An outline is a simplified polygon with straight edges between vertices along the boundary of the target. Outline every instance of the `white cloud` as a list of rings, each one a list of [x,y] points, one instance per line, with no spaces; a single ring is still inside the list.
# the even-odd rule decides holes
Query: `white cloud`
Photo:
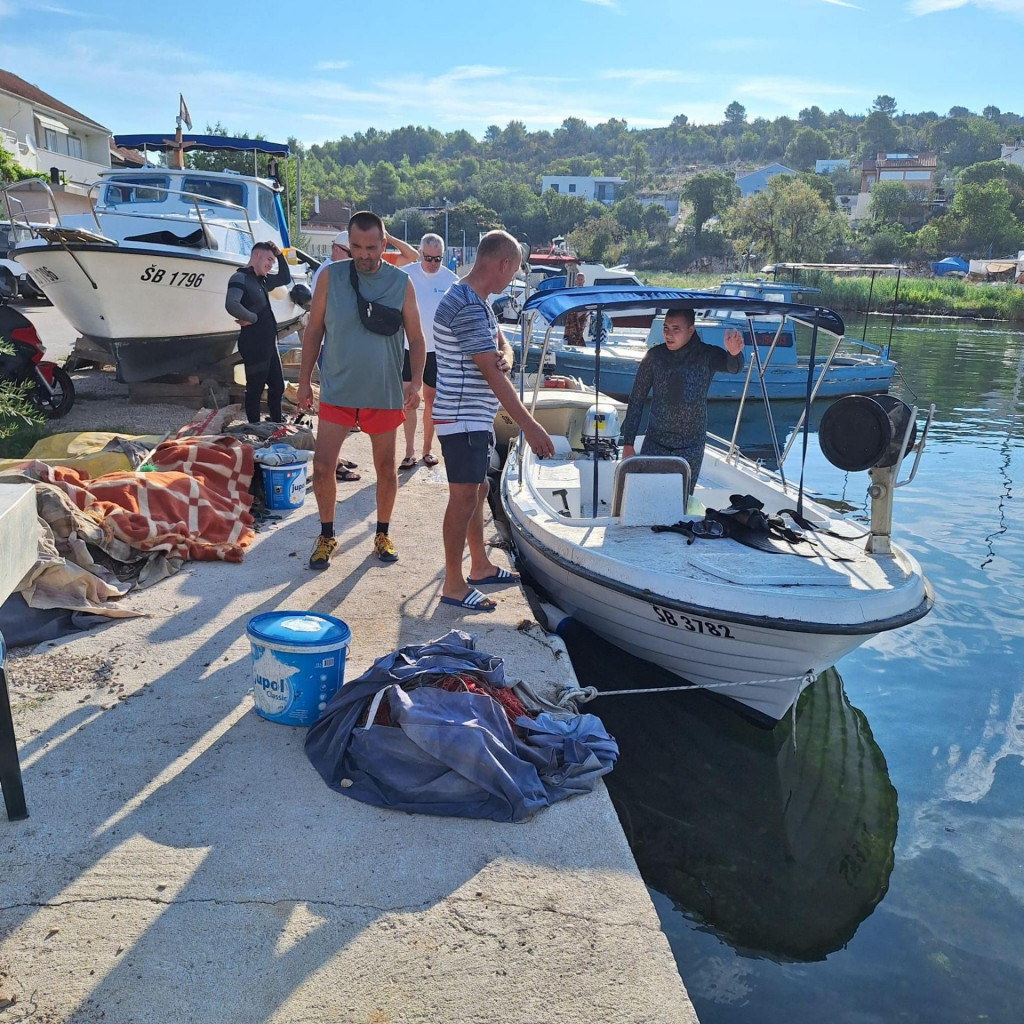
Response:
[[[829,4],[835,6],[859,10],[864,10],[864,8],[858,5],[851,3],[845,1],[847,0],[822,0],[823,3]]]
[[[906,7],[913,16],[922,16],[961,8],[972,4],[978,8],[995,12],[1024,18],[1024,0],[910,0]]]
[[[322,61],[314,64],[314,70],[319,71],[340,70],[348,68],[351,62],[347,61]]]
[[[739,97],[768,101],[780,107],[791,108],[807,106],[813,103],[820,104],[822,98],[828,96],[859,96],[861,91],[851,87],[828,82],[806,80],[789,76],[768,76],[752,78],[736,83],[734,90]]]
[[[653,85],[676,83],[694,83],[702,80],[702,76],[693,73],[689,73],[668,69],[650,69],[639,68],[631,69],[605,70],[598,76],[605,80],[622,81],[633,87],[645,87]]]
[[[617,6],[616,0],[582,0],[582,2],[597,6],[615,9]]]

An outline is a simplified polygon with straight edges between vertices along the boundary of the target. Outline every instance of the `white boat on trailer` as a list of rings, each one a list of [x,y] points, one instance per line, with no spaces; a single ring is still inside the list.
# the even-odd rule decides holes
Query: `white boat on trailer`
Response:
[[[254,242],[273,241],[293,260],[280,186],[272,179],[227,172],[200,171],[175,165],[105,171],[89,191],[94,204],[91,214],[61,215],[50,191],[53,225],[28,225],[31,237],[16,246],[17,257],[46,296],[80,333],[79,353],[109,356],[121,381],[144,381],[169,373],[210,373],[232,355],[240,328],[224,307],[228,278],[247,263]],[[292,284],[269,293],[279,329],[286,332],[304,314],[306,294],[295,286],[309,284],[306,266],[292,264]],[[181,145],[210,150],[245,150],[287,156],[288,146],[252,140],[179,135]],[[23,190],[40,188],[38,180],[10,185],[2,193],[12,223],[28,224]],[[117,137],[120,145],[168,149],[168,141],[159,136]],[[171,147],[174,164],[183,150]]]
[[[540,461],[521,443],[513,443],[503,471],[500,494],[520,562],[534,580],[566,612],[624,650],[732,700],[768,723],[782,718],[817,675],[876,634],[904,626],[926,615],[933,602],[932,590],[915,558],[890,542],[893,491],[914,479],[932,415],[916,441],[916,410],[888,396],[839,399],[822,417],[818,433],[825,456],[844,470],[870,470],[871,520],[869,527],[838,515],[775,472],[743,457],[733,443],[711,435],[699,480],[689,501],[689,467],[683,459],[641,456],[618,458],[615,414],[595,416],[582,453],[556,438],[557,457]],[[526,304],[526,316],[551,321],[571,308],[630,309],[652,304],[652,289],[579,290],[536,296]],[[730,307],[751,316],[764,315],[764,300],[661,289],[655,299],[660,309]],[[772,309],[838,335],[844,324],[833,311],[818,307],[774,303]],[[917,451],[906,479],[897,479],[908,454]],[[795,431],[784,454],[777,454],[780,467],[798,435]],[[715,522],[734,524],[717,537]]]

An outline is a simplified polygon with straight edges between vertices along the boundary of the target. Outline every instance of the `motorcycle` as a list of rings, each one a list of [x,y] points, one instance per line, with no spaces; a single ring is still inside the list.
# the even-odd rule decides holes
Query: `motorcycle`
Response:
[[[0,338],[5,344],[0,352],[0,379],[11,383],[28,385],[28,397],[44,416],[50,419],[61,418],[68,413],[74,403],[75,393],[73,381],[65,369],[54,362],[44,359],[45,348],[32,323],[20,312],[7,303],[11,296],[0,280]]]

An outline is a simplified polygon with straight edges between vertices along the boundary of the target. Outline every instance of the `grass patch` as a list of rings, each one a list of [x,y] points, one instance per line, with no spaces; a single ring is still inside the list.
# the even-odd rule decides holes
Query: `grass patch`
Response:
[[[8,458],[17,459],[24,458],[33,445],[43,438],[55,433],[49,423],[28,423],[20,422],[12,425],[10,432],[6,436],[0,437],[0,458]]]

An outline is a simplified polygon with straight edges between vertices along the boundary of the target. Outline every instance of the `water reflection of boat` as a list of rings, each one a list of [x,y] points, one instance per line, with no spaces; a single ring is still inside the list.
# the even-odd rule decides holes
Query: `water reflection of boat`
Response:
[[[745,953],[786,961],[818,961],[845,945],[887,892],[897,832],[897,798],[883,755],[863,714],[848,703],[839,674],[832,668],[804,693],[796,709],[795,738],[790,720],[770,732],[756,727],[704,695],[681,693],[609,697],[590,705],[617,739],[623,755],[606,781],[645,883],[671,900],[674,908]],[[632,676],[638,686],[650,686],[657,670],[618,651],[575,623],[564,634],[577,673],[582,684]]]

